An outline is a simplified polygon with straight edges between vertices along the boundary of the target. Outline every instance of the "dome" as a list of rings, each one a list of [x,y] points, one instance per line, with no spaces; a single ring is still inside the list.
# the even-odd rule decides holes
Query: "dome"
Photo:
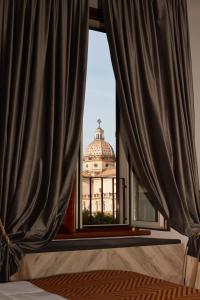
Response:
[[[100,156],[107,157],[115,159],[115,156],[114,151],[111,145],[107,142],[103,140],[97,140],[97,139],[88,145],[85,156]]]
[[[100,126],[101,121],[102,120],[98,119],[99,126],[98,127],[95,131],[95,134],[93,142],[90,143],[87,148],[86,152],[84,156],[84,160],[88,160],[100,158],[103,159],[107,159],[113,161],[115,161],[115,156],[114,151],[112,147],[109,143],[104,140],[104,131]]]

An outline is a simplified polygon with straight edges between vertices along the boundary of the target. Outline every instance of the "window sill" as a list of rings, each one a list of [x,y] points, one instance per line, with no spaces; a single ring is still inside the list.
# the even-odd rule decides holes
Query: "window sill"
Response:
[[[91,250],[100,249],[121,248],[132,247],[147,246],[160,245],[179,244],[182,242],[178,239],[165,239],[137,237],[132,237],[121,237],[89,238],[91,239],[85,238],[80,239],[57,240],[53,240],[49,245],[37,250],[31,251],[26,251],[26,253],[31,253],[52,252],[68,251]]]

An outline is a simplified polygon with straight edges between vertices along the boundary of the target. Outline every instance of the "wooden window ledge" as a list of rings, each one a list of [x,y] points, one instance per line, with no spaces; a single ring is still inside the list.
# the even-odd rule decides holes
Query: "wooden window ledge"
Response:
[[[146,230],[134,229],[130,227],[124,226],[116,226],[98,227],[94,226],[92,227],[88,227],[78,231],[74,232],[66,232],[66,230],[62,232],[62,230],[56,235],[55,240],[64,239],[72,239],[85,238],[90,239],[88,238],[105,237],[111,237],[138,236],[149,235],[152,233],[148,230]]]

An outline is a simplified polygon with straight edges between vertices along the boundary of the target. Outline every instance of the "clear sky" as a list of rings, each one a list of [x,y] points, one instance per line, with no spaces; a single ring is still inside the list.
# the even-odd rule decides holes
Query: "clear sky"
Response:
[[[100,118],[102,122],[100,126],[104,129],[105,139],[108,142],[113,146],[115,153],[115,140],[116,118],[116,99],[115,82],[113,70],[111,62],[109,48],[106,36],[106,34],[99,32],[90,30],[89,37],[88,62],[87,73],[86,89],[85,102],[84,112],[83,129],[83,151],[85,152],[88,144],[93,141],[95,132],[95,130],[98,126],[97,121]]]

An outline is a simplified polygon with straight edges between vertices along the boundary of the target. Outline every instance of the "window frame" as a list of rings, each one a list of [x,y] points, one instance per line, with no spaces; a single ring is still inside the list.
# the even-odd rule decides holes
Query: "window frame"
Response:
[[[132,194],[133,186],[132,181],[133,181],[132,177],[132,172],[130,168],[130,163],[128,162],[128,169],[126,181],[126,186],[128,191],[127,194],[128,194],[126,198],[128,203],[127,208],[126,217],[123,217],[123,219],[128,218],[128,224],[111,224],[111,225],[116,226],[125,226],[137,228],[154,229],[168,231],[169,227],[167,222],[161,215],[158,211],[156,211],[158,218],[156,222],[134,220],[132,211],[135,212],[136,203],[135,198]],[[116,156],[117,160],[116,169],[117,193],[120,197],[119,185],[120,171],[120,158],[121,152],[120,154],[121,142],[119,136],[120,128],[120,124],[121,120],[118,100],[117,91],[116,92]],[[89,30],[93,30],[106,33],[104,25],[102,10],[98,8],[90,8],[90,19]],[[97,226],[101,226],[105,227],[110,226],[110,224],[103,224]],[[78,202],[81,202],[81,199],[79,197]],[[81,157],[79,162],[81,164]],[[88,225],[89,228],[92,225]],[[126,214],[123,212],[124,216]],[[79,172],[79,176],[81,176],[80,174]],[[139,183],[138,186],[139,189]],[[122,206],[125,207],[125,205]],[[83,226],[86,227],[88,226]],[[124,219],[123,222],[124,223]]]
[[[78,211],[77,214],[79,220],[77,220],[76,230],[80,230],[92,228],[101,228],[110,227],[108,228],[120,227],[118,228],[126,227],[131,229],[132,231],[132,226],[130,226],[130,223],[129,212],[125,214],[124,209],[125,205],[124,204],[126,202],[125,198],[125,194],[124,192],[123,199],[123,203],[122,205],[119,199],[118,204],[124,208],[119,210],[121,211],[122,209],[123,213],[123,217],[124,215],[122,222],[121,222],[117,224],[109,224],[83,225],[82,218],[82,211]],[[119,158],[120,154],[119,139],[119,128],[120,124],[119,113],[119,108],[117,95],[117,91],[116,89],[115,98],[115,102],[116,130],[116,193],[120,198],[119,193],[119,186],[125,187],[122,190],[126,189],[126,185],[124,184],[123,183],[123,178],[120,177],[120,169]],[[83,152],[82,149],[82,144],[81,142],[80,148],[79,159],[78,163],[79,165],[77,168],[77,175],[80,178],[76,181],[80,184],[78,188],[79,190],[76,200],[77,205],[75,205],[81,209],[82,205],[81,200],[81,190],[82,192],[81,180],[82,176],[81,175],[81,166],[82,158],[81,153]],[[96,16],[98,12],[100,14],[101,10],[97,9],[92,9],[92,13],[93,12],[97,11],[95,17],[95,19],[90,20],[89,30],[92,30],[104,33],[106,34],[105,27],[104,29],[104,25]],[[126,218],[128,221],[127,223],[125,220]],[[83,139],[83,135],[81,139],[82,141]],[[129,199],[128,202],[129,204]]]
[[[141,220],[137,220],[137,215],[136,217],[137,211],[137,203],[136,203],[139,199],[138,200],[139,189],[143,189],[145,194],[145,190],[139,183],[139,181],[136,177],[131,169],[130,168],[131,185],[132,193],[134,193],[133,199],[134,205],[132,210],[131,211],[131,225],[134,227],[144,228],[147,229],[163,231],[169,231],[170,229],[168,222],[161,214],[159,211],[154,208],[156,216],[156,220],[155,221]],[[148,193],[147,195],[147,200],[148,198]],[[135,186],[135,187],[132,186],[136,185]]]
[[[74,184],[71,202],[73,202],[73,205],[69,205],[71,208],[71,213],[74,208],[74,212],[71,217],[72,217],[73,221],[71,222],[72,226],[70,229],[66,228],[62,230],[60,234],[61,238],[72,238],[83,237],[92,238],[98,236],[119,236],[150,235],[150,230],[169,231],[170,229],[166,220],[164,220],[164,226],[160,226],[159,222],[153,222],[151,225],[151,222],[139,221],[133,221],[133,208],[134,202],[132,198],[131,175],[130,163],[127,160],[128,167],[126,188],[128,196],[126,198],[128,203],[128,207],[127,216],[129,220],[128,224],[108,224],[83,226],[82,217],[82,209],[81,196],[82,192],[81,187],[81,161],[82,145],[80,145],[79,156],[79,160],[77,164],[76,177]],[[92,30],[100,32],[106,33],[104,25],[103,14],[101,9],[99,8],[90,7],[90,15],[89,26],[88,30]],[[116,157],[120,157],[120,140],[119,136],[120,126],[119,105],[118,101],[117,92],[116,93]],[[117,166],[116,175],[117,173],[116,180],[120,177],[120,162],[118,162]],[[60,239],[59,234],[58,233],[56,239]]]

